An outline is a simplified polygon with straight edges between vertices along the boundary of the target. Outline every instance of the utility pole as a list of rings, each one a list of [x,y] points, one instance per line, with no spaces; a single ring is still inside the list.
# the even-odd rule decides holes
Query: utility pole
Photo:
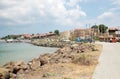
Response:
[[[86,33],[87,35],[87,29],[88,31],[87,27],[87,23],[86,26]],[[86,37],[87,37],[88,36],[86,36]]]
[[[100,33],[99,28],[99,24],[98,26],[98,37]]]
[[[118,28],[118,38],[120,33],[119,25]]]
[[[92,31],[90,27],[90,23],[89,25],[90,33],[90,38],[91,36],[90,44],[92,41]]]
[[[120,26],[118,26],[118,34],[117,32],[118,35],[118,39],[120,39]]]

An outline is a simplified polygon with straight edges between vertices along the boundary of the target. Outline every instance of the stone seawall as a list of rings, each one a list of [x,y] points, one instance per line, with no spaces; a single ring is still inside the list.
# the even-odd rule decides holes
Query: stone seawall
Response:
[[[30,42],[34,45],[46,47],[56,47],[61,48],[65,46],[65,45],[69,45],[74,44],[77,42],[69,41],[61,41],[57,40],[53,39],[55,40],[51,39],[47,40],[49,39],[41,39],[39,40],[33,40]]]

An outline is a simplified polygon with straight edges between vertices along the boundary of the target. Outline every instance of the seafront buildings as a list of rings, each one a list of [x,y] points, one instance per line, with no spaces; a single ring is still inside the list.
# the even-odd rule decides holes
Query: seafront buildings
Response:
[[[120,39],[120,29],[118,28],[114,28],[116,27],[112,28],[108,28],[105,33],[101,33],[98,28],[90,28],[84,29],[78,28],[71,31],[71,39],[81,38],[82,39],[92,39],[102,41],[108,42],[112,41],[117,42],[118,41],[119,43]]]
[[[14,35],[9,35],[4,38],[12,39],[10,40],[15,39],[21,40],[28,39],[26,40],[37,39],[49,38],[52,39],[57,39],[61,41],[71,41],[69,40],[75,41],[77,38],[84,39],[82,40],[87,39],[91,40],[89,39],[93,40],[91,39],[97,40],[109,42],[109,40],[110,42],[113,38],[115,42],[116,39],[116,41],[120,41],[120,29],[116,28],[108,28],[106,32],[104,33],[100,33],[99,29],[97,28],[77,28],[70,31],[67,31],[61,32],[59,36],[58,37],[55,33],[51,32],[42,34],[41,33],[33,34],[28,34]]]

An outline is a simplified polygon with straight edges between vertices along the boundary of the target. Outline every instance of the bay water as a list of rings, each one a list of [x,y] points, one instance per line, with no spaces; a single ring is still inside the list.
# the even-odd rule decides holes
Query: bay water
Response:
[[[54,48],[46,47],[35,46],[31,44],[25,43],[10,43],[0,42],[0,66],[1,66],[8,62],[13,61],[22,61],[27,62],[33,59],[34,58],[36,58],[40,56],[40,54],[48,53],[52,53],[58,50],[58,48]]]

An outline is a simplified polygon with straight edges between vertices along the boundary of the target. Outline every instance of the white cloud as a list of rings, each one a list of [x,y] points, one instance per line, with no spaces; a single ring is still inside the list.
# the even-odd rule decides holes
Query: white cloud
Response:
[[[14,0],[0,0],[0,3],[7,5],[13,5],[18,3],[18,1]]]
[[[105,12],[99,16],[98,15],[98,19],[103,19],[107,18],[108,19],[109,18],[113,18],[114,16],[115,15],[111,12]]]
[[[109,26],[119,26],[120,25],[119,21],[120,15],[118,11],[114,10],[112,10],[110,9],[109,11],[105,12],[97,17],[98,24],[99,23],[107,24]]]
[[[77,19],[83,16],[86,16],[86,13],[81,10],[79,6],[76,7],[78,8],[68,11],[69,13],[68,12],[69,16],[73,16],[71,17]]]
[[[12,20],[13,24],[22,23],[24,24],[29,23],[38,22],[43,23],[43,22],[45,23],[51,21],[56,22],[62,24],[63,22],[63,24],[67,23],[69,24],[73,24],[73,22],[77,22],[79,18],[87,16],[86,15],[86,13],[82,10],[80,6],[77,5],[79,1],[83,1],[81,0],[70,0],[69,4],[71,5],[68,5],[67,6],[68,2],[64,0],[19,0],[21,1],[15,0],[10,0],[12,1],[6,0],[0,0],[0,4],[1,4],[3,8],[0,11],[0,18],[4,18],[7,19]],[[67,7],[71,6],[73,7],[69,9],[67,9]]]
[[[66,4],[72,7],[75,6],[77,6],[75,5],[81,2],[89,2],[94,0],[68,0],[68,2]]]
[[[74,6],[78,3],[82,1],[83,0],[69,0],[69,2],[67,4],[70,6]]]
[[[4,8],[0,10],[0,18],[10,19],[8,20],[10,20],[11,18],[12,22],[14,22],[14,23],[6,22],[9,24],[20,23],[20,22],[24,23],[25,22],[26,24],[26,21],[22,21],[24,22],[21,21],[25,18],[22,17],[26,17],[28,12],[30,12],[30,7],[27,7],[27,3],[26,5],[27,1],[21,0],[23,1],[10,0],[12,1],[6,0],[5,0],[1,2],[0,0],[0,4],[7,6],[7,7]]]
[[[117,4],[120,5],[120,0],[113,0],[113,4]]]

